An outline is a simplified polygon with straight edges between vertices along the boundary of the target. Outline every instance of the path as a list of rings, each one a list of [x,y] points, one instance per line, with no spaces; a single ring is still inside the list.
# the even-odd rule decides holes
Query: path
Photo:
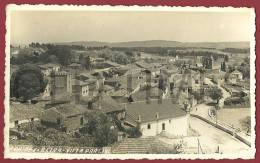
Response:
[[[250,147],[245,144],[232,136],[223,131],[218,129],[211,125],[201,120],[194,117],[190,117],[190,127],[198,132],[199,136],[193,136],[185,137],[181,139],[174,139],[162,137],[159,138],[159,140],[170,145],[172,145],[182,141],[184,142],[184,153],[198,153],[198,138],[200,143],[203,153],[209,154],[211,153],[215,153],[219,147],[219,151],[226,154],[231,153],[236,153],[236,154],[240,152],[242,153],[250,151]]]
[[[247,145],[235,138],[223,131],[218,129],[213,126],[206,123],[196,118],[192,117],[190,119],[191,128],[199,132],[200,135],[199,138],[202,148],[216,149],[218,145],[220,147],[220,151],[224,153],[228,153],[232,152],[234,153],[237,151],[245,150],[249,150],[251,148],[247,146]]]

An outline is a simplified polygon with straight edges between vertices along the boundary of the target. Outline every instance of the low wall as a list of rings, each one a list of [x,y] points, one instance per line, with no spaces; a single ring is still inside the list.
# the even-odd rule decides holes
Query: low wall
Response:
[[[233,136],[242,142],[251,147],[251,142],[250,142],[244,138],[240,135],[234,132],[233,129],[228,129],[228,128],[224,126],[219,124],[220,123],[215,124],[217,123],[213,122],[212,121],[202,117],[198,115],[192,114],[189,115],[196,118],[197,118],[204,121],[209,124],[216,127],[217,128]]]
[[[241,106],[235,105],[224,105],[223,108],[228,109],[241,108],[250,108],[250,105],[239,105]]]

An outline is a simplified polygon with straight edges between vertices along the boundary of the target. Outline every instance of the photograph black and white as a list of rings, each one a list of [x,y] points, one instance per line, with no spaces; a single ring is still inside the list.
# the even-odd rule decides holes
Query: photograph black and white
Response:
[[[81,6],[16,5],[15,5],[8,5],[7,10],[6,33],[5,114],[5,156],[9,158],[34,158],[89,159],[93,158],[136,159],[159,159],[180,158],[184,159],[207,158],[216,159],[253,158],[255,153],[255,40],[255,14],[252,8],[157,7]]]

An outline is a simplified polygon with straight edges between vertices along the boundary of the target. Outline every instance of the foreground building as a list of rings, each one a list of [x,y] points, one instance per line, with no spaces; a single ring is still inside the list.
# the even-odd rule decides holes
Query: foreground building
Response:
[[[40,110],[41,106],[39,104],[37,105],[28,104],[24,104],[17,102],[10,102],[10,111],[9,124],[9,128],[19,128],[20,125],[31,122],[38,121],[40,120],[41,108]]]
[[[154,100],[138,102],[130,103],[126,105],[126,114],[125,123],[131,126],[135,126],[139,125],[143,137],[151,136],[155,136],[161,134],[165,134],[173,136],[186,136],[188,132],[189,124],[188,122],[189,116],[181,107],[179,104],[173,103],[171,99],[165,100]]]
[[[52,127],[59,129],[66,132],[70,132],[75,131],[82,127],[86,120],[84,119],[84,115],[89,112],[89,111],[86,106],[78,105],[67,103],[62,103],[64,104],[59,104],[43,111],[41,115],[41,123],[45,125],[45,126]]]

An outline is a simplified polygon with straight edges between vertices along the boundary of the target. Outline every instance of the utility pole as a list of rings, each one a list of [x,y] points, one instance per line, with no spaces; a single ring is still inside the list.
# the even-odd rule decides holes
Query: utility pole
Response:
[[[55,103],[56,98],[55,100],[56,93],[55,90],[56,85],[55,80],[55,73],[52,69],[51,76],[51,102],[52,104]]]
[[[217,126],[217,110],[215,106],[215,122]]]
[[[197,137],[198,146],[197,151],[198,155],[200,153],[199,146],[199,139]]]

